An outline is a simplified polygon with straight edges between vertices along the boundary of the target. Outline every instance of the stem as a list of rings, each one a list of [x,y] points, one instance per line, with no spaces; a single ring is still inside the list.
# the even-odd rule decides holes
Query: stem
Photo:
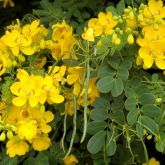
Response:
[[[144,150],[145,157],[147,165],[149,165],[148,154],[147,149],[143,141],[144,140],[141,140]]]
[[[76,126],[77,114],[77,99],[75,95],[74,98],[74,111],[73,124],[74,126],[72,135],[70,145],[68,150],[64,158],[65,159],[69,156],[70,152],[71,152],[75,137],[76,133],[77,125]]]
[[[66,134],[66,126],[67,116],[67,112],[65,112],[64,121],[63,126],[64,130],[63,135],[61,141],[62,148],[65,153],[65,151],[64,142]]]
[[[83,142],[86,136],[87,128],[87,108],[88,94],[89,83],[90,75],[90,70],[89,57],[87,60],[87,72],[86,85],[84,99],[84,122],[83,135],[80,142],[81,144]]]

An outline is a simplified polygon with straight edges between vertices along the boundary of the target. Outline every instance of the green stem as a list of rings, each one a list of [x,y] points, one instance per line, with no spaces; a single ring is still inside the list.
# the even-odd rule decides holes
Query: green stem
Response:
[[[149,165],[148,154],[147,149],[143,141],[144,140],[141,140],[144,150],[145,158],[147,165]]]
[[[64,121],[63,126],[64,130],[63,135],[61,141],[62,148],[65,153],[65,151],[64,142],[66,134],[66,126],[67,116],[67,112],[65,112]]]
[[[72,135],[70,145],[68,150],[64,158],[65,159],[68,157],[71,152],[74,141],[76,134],[77,127],[76,123],[77,117],[77,99],[75,95],[74,97],[74,111],[73,124],[74,126]]]
[[[86,85],[84,99],[84,122],[83,135],[80,142],[81,144],[83,142],[86,136],[87,128],[87,108],[88,94],[89,83],[90,77],[90,70],[89,57],[87,60],[87,72]]]

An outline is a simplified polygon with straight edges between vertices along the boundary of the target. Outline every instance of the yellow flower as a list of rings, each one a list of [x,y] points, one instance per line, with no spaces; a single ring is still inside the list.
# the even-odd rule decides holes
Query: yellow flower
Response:
[[[39,135],[41,136],[37,136],[37,137],[33,139],[32,145],[34,150],[39,151],[47,150],[50,146],[51,145],[51,141],[50,138],[45,135]]]
[[[75,83],[77,80],[80,84],[82,82],[83,72],[84,74],[84,69],[81,67],[78,66],[74,67],[69,67],[68,69],[68,73],[67,80],[66,80],[69,85],[71,85]]]
[[[85,28],[84,31],[83,35],[82,33],[82,38],[85,40],[90,41],[94,41],[94,30],[91,28],[87,28],[89,29]]]
[[[58,103],[62,103],[64,100],[64,98],[61,94],[60,96],[60,92],[59,89],[55,86],[53,84],[53,78],[50,76],[45,76],[45,77],[42,82],[42,92],[39,99],[40,103],[43,104],[47,99],[47,101],[49,104]]]
[[[56,60],[60,58],[64,60],[65,59],[72,59],[70,58],[76,59],[76,56],[74,54],[74,50],[73,48],[76,43],[76,40],[73,34],[73,29],[69,25],[68,26],[64,20],[62,23],[58,23],[52,26],[53,31],[52,38],[52,42],[48,42],[51,44],[46,45],[46,48],[50,49],[52,51],[52,55],[55,60],[56,58]]]
[[[82,38],[85,40],[90,41],[94,41],[94,38],[101,35],[105,34],[106,35],[111,35],[113,31],[113,28],[117,25],[117,21],[114,20],[111,12],[109,12],[105,13],[101,12],[98,14],[98,18],[93,18],[88,21],[88,28],[84,28],[84,33],[82,34]]]
[[[78,163],[78,162],[77,158],[73,155],[72,154],[70,155],[65,159],[64,160],[64,164],[67,165],[74,165]]]
[[[12,54],[8,48],[3,42],[1,38],[0,41],[0,76],[4,74],[7,68],[13,67],[12,66],[12,61],[15,59],[12,58]]]
[[[139,12],[138,17],[139,25],[143,27],[143,26],[150,25],[154,25],[158,26],[159,25],[164,24],[165,12],[165,7],[163,5],[163,1],[161,0],[149,0],[148,2],[148,6],[143,4],[141,4],[139,8]]]
[[[34,120],[27,121],[29,120],[25,121],[23,121],[19,123],[18,129],[17,132],[18,130],[18,135],[20,139],[23,139],[28,141],[31,142],[33,138],[35,138],[37,134],[37,122]]]
[[[21,53],[25,54],[26,55],[32,55],[36,52],[40,50],[40,43],[44,38],[47,34],[47,29],[45,28],[41,25],[39,25],[39,20],[35,20],[30,24],[28,24],[22,27],[20,27],[20,23],[18,20],[16,25],[11,25],[13,26],[9,27],[5,34],[2,38],[2,41],[6,44],[4,45],[8,46],[11,51],[12,51],[13,55],[18,57]]]
[[[6,153],[11,157],[17,156],[15,155],[21,156],[26,154],[26,151],[27,153],[29,149],[29,145],[23,140],[21,140],[16,136],[14,136],[10,139],[9,139],[6,145],[7,148]]]
[[[63,66],[55,66],[54,69],[51,65],[49,68],[48,73],[50,74],[51,71],[51,75],[53,78],[53,80],[55,84],[59,85],[58,82],[61,82],[61,84],[64,84],[66,80],[64,77],[64,76],[66,72],[66,68],[67,70],[66,66],[62,65]]]
[[[165,26],[160,26],[158,30],[154,30],[154,27],[150,26],[146,27],[144,27],[142,33],[143,31],[144,36],[137,39],[137,43],[142,47],[139,50],[139,54],[136,61],[137,65],[141,65],[143,62],[143,68],[146,69],[151,68],[154,63],[160,69],[164,70],[165,68],[165,46],[164,48],[165,42]]]
[[[155,159],[156,158],[151,158],[149,161],[149,165],[160,165],[160,162]],[[142,165],[147,165],[147,163],[143,163]]]

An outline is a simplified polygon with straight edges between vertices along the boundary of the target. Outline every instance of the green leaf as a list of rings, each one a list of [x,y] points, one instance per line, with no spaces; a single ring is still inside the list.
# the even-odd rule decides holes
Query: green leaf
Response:
[[[120,59],[116,56],[112,56],[108,62],[108,63],[112,68],[117,70],[119,67],[120,63]]]
[[[115,154],[116,150],[117,147],[116,142],[113,136],[112,132],[108,132],[107,134],[106,147],[107,156],[111,156]]]
[[[108,6],[106,9],[106,12],[113,12],[111,13],[115,16],[116,15],[118,15],[117,12],[116,8],[112,6]]]
[[[108,100],[102,97],[98,98],[95,100],[93,107],[94,106],[95,108],[107,110],[110,108],[110,104]]]
[[[19,163],[18,158],[18,157],[11,158],[9,157],[5,157],[1,162],[0,160],[0,165],[18,165],[18,161]]]
[[[116,7],[118,14],[122,14],[125,8],[125,1],[124,0],[120,0]]]
[[[139,96],[139,100],[142,105],[149,104],[153,104],[155,102],[155,98],[153,94],[149,93],[144,93]]]
[[[116,121],[117,123],[124,124],[125,117],[124,116],[123,111],[116,110],[118,111],[112,111],[110,114],[110,119]]]
[[[118,77],[125,81],[126,80],[128,79],[129,75],[129,74],[128,70],[124,68],[120,68],[118,71],[117,77]]]
[[[116,150],[117,147],[116,142],[115,140],[112,140],[106,148],[107,155],[109,156],[113,156],[115,154]]]
[[[99,152],[102,148],[105,142],[105,140],[106,132],[102,130],[102,131],[97,132],[94,136],[92,136],[88,142],[87,147],[88,151],[92,154],[95,154]]]
[[[131,110],[136,108],[137,100],[133,97],[129,98],[127,98],[125,102],[125,108],[130,111],[131,111]]]
[[[37,161],[39,165],[49,165],[48,156],[45,154],[41,152],[37,155]]]
[[[156,136],[158,133],[158,124],[152,119],[147,116],[142,116],[142,122],[144,127],[152,134]]]
[[[99,131],[103,130],[107,127],[107,123],[104,121],[93,121],[89,123],[88,126],[88,133],[90,134],[94,134],[98,132]]]
[[[116,97],[120,95],[123,91],[123,82],[120,78],[116,78],[112,80],[110,84],[111,93],[113,97]]]
[[[127,118],[128,124],[132,125],[136,123],[137,121],[137,117],[138,119],[139,112],[137,108],[134,109],[131,110],[131,112],[130,110],[127,116]]]
[[[106,64],[102,65],[101,65],[98,71],[98,76],[101,77],[111,76],[112,77],[116,74],[114,70],[113,70]]]
[[[23,163],[23,165],[38,165],[36,159],[32,157],[28,157]]]
[[[91,118],[96,121],[104,120],[108,118],[108,112],[106,110],[98,108],[94,108],[91,113]]]
[[[144,114],[150,117],[158,117],[161,113],[161,111],[159,107],[155,105],[151,104],[147,104],[147,105],[142,106],[141,110],[143,114]]]
[[[144,135],[143,131],[143,127],[141,122],[139,121],[140,122],[136,124],[136,128],[137,136],[141,139],[142,139]]]
[[[111,89],[110,81],[111,83],[113,79],[112,76],[107,76],[102,78],[97,82],[97,86],[100,92],[104,93],[108,93]]]

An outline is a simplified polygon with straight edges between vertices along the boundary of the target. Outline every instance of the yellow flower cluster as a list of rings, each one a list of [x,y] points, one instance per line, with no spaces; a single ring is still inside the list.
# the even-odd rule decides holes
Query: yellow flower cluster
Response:
[[[163,1],[161,0],[149,0],[148,3],[148,5],[141,4],[139,8],[138,17],[139,24],[141,27],[149,25],[153,25],[156,28],[158,28],[158,25],[163,24],[165,25],[164,19],[165,17],[165,7],[163,5]]]
[[[41,43],[41,47],[43,48],[47,48],[51,50],[52,57],[56,60],[59,59],[76,59],[76,57],[73,50],[75,43],[76,45],[76,40],[73,34],[73,28],[67,24],[66,23],[64,20],[62,23],[59,23],[52,25],[52,31],[53,29],[52,36],[51,40],[44,41],[44,39]]]
[[[137,65],[139,65],[143,64],[143,68],[146,69],[151,68],[154,63],[159,69],[165,70],[165,46],[164,48],[165,42],[165,26],[161,25],[163,26],[159,26],[158,30],[155,30],[153,26],[148,26],[144,27],[142,31],[143,35],[144,36],[140,36],[137,40],[137,43],[140,45],[139,54],[136,61]]]
[[[51,70],[52,69],[52,71],[51,75],[53,78],[53,80],[54,84],[63,85],[67,84],[69,87],[69,88],[64,87],[66,88],[63,91],[65,99],[65,113],[68,113],[69,115],[73,115],[74,112],[73,99],[74,96],[79,96],[77,104],[80,106],[84,106],[84,96],[85,92],[86,84],[82,82],[84,74],[84,68],[82,67],[77,66],[73,67],[67,67],[63,65],[61,66],[56,66],[53,68],[53,70],[51,66],[49,69],[49,74]],[[94,78],[90,78],[89,82],[88,93],[88,105],[92,105],[97,97],[99,97],[99,92],[95,84],[97,79],[95,76]],[[69,86],[73,86],[74,87],[71,87]]]
[[[15,25],[11,25],[7,27],[7,29],[5,33],[0,39],[0,76],[5,73],[6,69],[7,69],[13,66],[17,63],[16,60],[20,61],[21,62],[25,61],[25,57],[22,55],[32,55],[35,53],[40,51],[40,44],[41,40],[43,40],[47,34],[47,30],[42,24],[41,26],[39,20],[36,20],[31,23],[32,24],[27,24],[23,26],[22,27],[18,19],[17,22]]]
[[[7,149],[7,154],[11,157],[15,157],[13,156],[18,155],[20,156],[25,154],[25,153],[29,151],[29,145],[32,145],[33,149],[37,151],[41,151],[46,150],[48,149],[51,143],[51,141],[49,137],[48,138],[48,134],[51,130],[51,127],[47,124],[52,121],[54,117],[53,113],[50,111],[45,111],[45,110],[44,106],[40,106],[33,108],[29,106],[25,106],[21,107],[12,106],[8,109],[8,113],[6,117],[6,122],[8,125],[12,125],[15,129],[16,128],[13,132],[14,135],[9,138],[6,145]]]
[[[17,74],[17,79],[20,80],[16,82],[11,85],[10,89],[11,91],[16,97],[13,98],[13,104],[16,106],[22,106],[26,104],[28,102],[31,107],[34,107],[38,105],[39,104],[43,104],[47,101],[50,104],[57,103],[61,103],[64,101],[64,97],[61,95],[60,94],[60,90],[58,84],[54,84],[53,79],[51,76],[47,75],[44,77],[37,75],[29,75],[26,71],[22,69],[18,69]]]
[[[113,16],[111,12],[107,12],[107,13],[100,12],[98,15],[98,18],[93,18],[88,21],[88,28],[85,28],[84,30],[84,34],[83,32],[82,37],[84,40],[93,41],[94,41],[95,37],[100,36],[106,34],[104,35],[109,35],[113,33],[113,29],[117,24],[118,22],[117,21],[113,19]]]
[[[14,56],[18,56],[20,54],[28,55],[32,55],[36,52],[40,51],[40,42],[47,34],[47,29],[45,28],[41,25],[40,24],[39,20],[35,20],[30,24],[24,25],[22,28],[19,21],[17,21],[17,26],[11,26],[9,30],[8,29],[3,37],[2,35],[2,41],[11,51]]]

